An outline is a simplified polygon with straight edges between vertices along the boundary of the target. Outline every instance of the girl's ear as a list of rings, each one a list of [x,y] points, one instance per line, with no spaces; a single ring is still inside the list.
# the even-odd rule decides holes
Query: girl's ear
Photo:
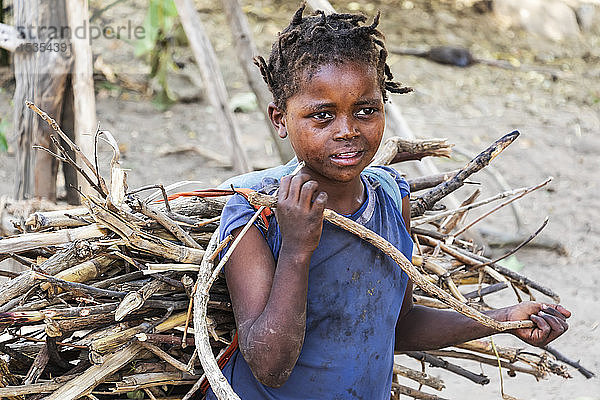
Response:
[[[279,108],[272,102],[268,106],[268,112],[269,118],[271,122],[276,129],[280,137],[283,139],[287,137],[287,129],[286,125],[285,112]]]

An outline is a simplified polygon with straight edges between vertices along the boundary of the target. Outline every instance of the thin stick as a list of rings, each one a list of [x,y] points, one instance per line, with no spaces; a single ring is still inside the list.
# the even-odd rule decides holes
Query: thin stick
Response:
[[[466,165],[451,179],[442,183],[416,199],[411,205],[411,215],[414,216],[422,215],[425,211],[431,209],[436,202],[462,186],[467,178],[471,175],[477,172],[486,166],[515,140],[519,136],[519,132],[515,130],[499,139],[474,158]]]
[[[138,341],[142,346],[153,353],[160,358],[166,362],[182,372],[189,373],[187,365],[181,362],[170,355],[166,352],[161,349],[157,346],[151,343],[143,341]]]
[[[544,349],[556,357],[556,359],[569,365],[577,369],[582,375],[588,379],[592,378],[596,375],[593,372],[587,369],[580,364],[579,361],[574,361],[568,358],[552,347],[547,345]]]
[[[494,264],[506,258],[515,253],[523,247],[525,246],[539,234],[546,226],[549,220],[549,217],[546,217],[542,225],[532,234],[526,239],[513,249],[505,254],[493,260],[480,264],[474,266],[471,268],[479,268]]]
[[[527,194],[532,192],[544,186],[550,182],[554,178],[550,177],[547,180],[538,185],[529,188],[520,194],[500,204],[481,216],[465,226],[453,234],[454,236],[458,236],[479,222],[486,217],[498,210],[504,207],[521,198]]]
[[[482,374],[476,374],[461,367],[455,364],[450,363],[440,358],[427,353],[428,352],[415,351],[403,352],[403,354],[429,364],[434,367],[442,368],[461,376],[462,376],[480,385],[485,385],[489,383],[489,378]]]
[[[218,255],[226,246],[233,238],[233,235],[230,235],[223,239],[215,251],[208,258],[211,262],[215,260]]]
[[[159,189],[162,195],[165,206],[166,211],[171,214],[171,210],[167,194],[165,189],[163,185],[162,184],[158,184],[156,185],[152,185],[144,186],[140,188],[138,188],[127,193],[126,195],[130,195],[138,193],[142,191],[148,190],[151,189]],[[147,199],[148,202],[151,199]]]
[[[100,193],[104,198],[108,194],[108,190],[105,181],[100,175],[96,173],[96,169],[89,159],[87,158],[78,145],[77,145],[64,133],[56,121],[30,101],[26,101],[26,106],[31,109],[41,117],[69,146],[81,159],[88,168],[95,174],[98,181],[98,185],[101,189]]]
[[[144,215],[154,220],[166,229],[185,245],[194,248],[201,249],[201,246],[185,231],[166,214],[156,209],[150,207],[144,202],[137,198],[129,198],[127,202],[130,207],[135,211],[139,211]]]
[[[525,187],[503,192],[496,195],[480,201],[473,203],[469,205],[450,210],[443,212],[427,217],[416,218],[411,221],[411,227],[420,225],[431,222],[456,213],[465,211],[473,209],[492,202],[494,201],[513,196],[517,196],[524,192],[529,191],[536,186],[531,186],[529,187]],[[549,180],[545,181],[546,184]]]

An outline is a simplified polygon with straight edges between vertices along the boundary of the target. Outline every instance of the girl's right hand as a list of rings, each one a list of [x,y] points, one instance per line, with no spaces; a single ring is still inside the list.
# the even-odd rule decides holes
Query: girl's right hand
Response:
[[[318,191],[318,183],[310,178],[308,174],[300,173],[295,175],[286,176],[281,179],[277,205],[275,213],[281,232],[283,242],[288,249],[292,249],[298,253],[311,254],[317,248],[321,234],[323,222],[323,213],[327,200],[327,193]]]

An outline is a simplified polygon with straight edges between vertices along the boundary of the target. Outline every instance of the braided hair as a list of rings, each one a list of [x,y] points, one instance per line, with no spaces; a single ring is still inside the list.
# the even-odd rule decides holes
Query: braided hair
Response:
[[[386,60],[388,54],[383,40],[385,36],[377,29],[380,13],[378,13],[370,25],[363,25],[367,17],[357,14],[326,14],[320,10],[310,16],[302,16],[306,6],[304,3],[295,13],[289,26],[282,31],[273,45],[268,62],[261,56],[255,57],[254,62],[258,67],[273,96],[275,104],[278,108],[285,110],[286,101],[298,91],[306,72],[309,78],[321,65],[332,63],[341,63],[350,61],[359,62],[376,67],[379,83],[384,101],[387,101],[387,92],[403,94],[413,90],[393,81],[393,76]]]

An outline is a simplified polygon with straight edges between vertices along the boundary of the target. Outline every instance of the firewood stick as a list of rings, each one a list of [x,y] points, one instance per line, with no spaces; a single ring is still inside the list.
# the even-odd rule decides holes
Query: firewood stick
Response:
[[[466,293],[464,296],[467,299],[473,299],[478,297],[482,297],[502,290],[510,286],[505,282],[500,282],[483,288],[482,289]]]
[[[411,194],[412,193],[422,190],[430,188],[438,185],[450,179],[457,174],[461,170],[455,170],[438,174],[412,178],[406,179],[409,184]]]
[[[497,366],[500,361],[501,367],[511,371],[526,373],[535,377],[538,379],[545,377],[547,374],[543,371],[532,368],[529,368],[513,364],[506,361],[483,357],[475,354],[450,350],[435,350],[427,352],[433,356],[451,358],[466,359],[489,365]]]
[[[439,139],[435,138],[429,139],[412,139],[397,137],[397,136],[386,139],[381,148],[377,153],[371,163],[373,165],[387,165],[410,160],[420,160],[425,157],[431,156],[436,157],[450,157],[452,145],[447,143],[447,139]]]
[[[437,367],[445,369],[458,375],[466,378],[480,385],[485,385],[490,382],[488,377],[482,374],[476,374],[461,367],[444,360],[438,357],[431,355],[426,352],[416,351],[410,351],[401,353],[410,357],[426,363],[433,367]]]
[[[140,289],[134,292],[130,292],[123,298],[115,311],[115,316],[114,314],[115,321],[121,321],[126,316],[132,312],[137,310],[143,307],[145,302],[154,294],[162,290],[167,286],[164,282],[157,280],[152,280]]]
[[[4,305],[24,292],[28,290],[34,285],[35,279],[35,275],[34,271],[26,271],[17,277],[11,280],[4,282],[0,285],[0,306]]]
[[[42,212],[36,212],[30,215],[26,220],[25,225],[36,231],[46,228],[54,228],[77,227],[91,224],[83,219],[84,216],[89,216],[89,210],[85,208],[78,208],[76,209],[72,209],[52,211]]]
[[[206,249],[205,257],[202,261],[200,270],[198,276],[198,287],[194,296],[194,324],[196,349],[204,371],[214,393],[219,400],[240,400],[240,397],[235,393],[223,374],[213,354],[210,344],[208,333],[207,318],[207,304],[209,299],[208,290],[208,285],[211,280],[212,262],[208,260],[209,256],[217,248],[219,240],[218,232],[215,232]],[[200,386],[202,378],[196,382],[196,383],[184,397],[184,399],[189,399]]]
[[[186,232],[183,229],[164,213],[156,209],[149,206],[138,198],[133,198],[127,201],[128,205],[135,211],[137,211],[150,218],[156,221],[171,233],[186,246],[194,248],[201,249],[200,245]]]
[[[463,219],[466,214],[466,211],[462,211],[464,212],[457,213],[447,217],[441,225],[439,229],[442,233],[447,234],[451,232]],[[473,203],[480,194],[480,190],[477,189],[466,199],[461,203],[459,207],[463,207]],[[453,236],[458,236],[457,234]]]
[[[48,364],[49,358],[48,346],[45,344],[40,350],[37,355],[28,372],[23,382],[24,385],[29,385],[37,382],[37,380],[41,375]]]
[[[498,356],[512,363],[518,361],[518,356],[521,349],[517,348],[508,347],[495,345],[496,349],[495,352],[493,348],[490,340],[484,339],[477,339],[454,346],[455,347],[474,352],[481,353],[493,356],[496,356],[496,352]]]
[[[137,227],[129,223],[111,211],[103,208],[98,204],[89,203],[94,219],[104,225],[117,234],[134,248],[145,251],[160,257],[164,257],[178,262],[187,263],[200,263],[204,254],[203,250],[177,245],[170,242],[150,235],[142,231]]]
[[[494,263],[488,265],[488,266],[511,280],[523,285],[528,286],[550,297],[556,302],[560,302],[560,296],[550,289],[516,272]],[[491,261],[487,258],[471,253],[466,254],[464,250],[451,246],[446,245],[441,242],[426,236],[420,236],[420,240],[430,243],[435,246],[439,246],[444,251],[468,265],[474,266]]]
[[[93,340],[90,344],[90,350],[100,354],[103,354],[111,351],[134,338],[138,334],[147,332],[154,327],[150,322],[144,322],[136,326],[123,331],[108,335],[99,339]],[[161,333],[173,329],[174,327],[182,325],[185,321],[186,313],[179,313],[170,317],[165,321],[154,328],[154,333]]]
[[[90,225],[71,229],[65,229],[53,232],[29,233],[10,238],[0,239],[0,254],[17,253],[23,252],[42,247],[61,245],[70,242],[101,237],[106,235],[106,230],[97,224]]]
[[[426,393],[416,389],[411,388],[407,386],[402,385],[392,381],[392,390],[402,395],[405,395],[414,399],[425,400],[447,400],[443,398],[433,394]]]
[[[108,303],[95,306],[85,307],[58,308],[54,309],[47,309],[40,311],[25,311],[0,313],[0,326],[4,325],[19,326],[30,324],[42,321],[46,319],[68,319],[82,317],[92,315],[104,314],[113,312],[117,307],[119,303]]]
[[[487,262],[476,265],[474,268],[479,268],[487,266],[491,264],[494,264],[506,258],[515,253],[520,249],[525,246],[539,234],[546,226],[550,218],[546,217],[544,221],[540,227],[532,234],[522,242],[514,248],[510,250],[510,251],[495,259]]]
[[[510,280],[517,283],[531,288],[536,290],[541,293],[553,299],[556,303],[560,303],[560,296],[555,292],[549,288],[535,281],[507,268],[506,268],[494,263],[489,265],[489,266],[506,277]],[[475,254],[471,254],[472,258],[485,263],[491,261],[485,257]],[[460,250],[456,250],[460,253],[463,252]]]
[[[467,178],[474,173],[476,173],[487,165],[519,136],[519,131],[514,131],[499,139],[489,147],[473,159],[464,167],[451,179],[437,186],[415,200],[411,206],[411,216],[415,217],[421,215],[427,210],[431,209],[434,204],[442,198],[446,196],[462,186]]]
[[[74,143],[62,130],[56,121],[30,101],[26,101],[26,106],[32,110],[41,117],[42,120],[45,121],[76,154],[81,160],[96,176],[98,184],[100,190],[99,194],[105,197],[109,193],[104,179],[96,172],[96,168],[84,153],[79,146]]]
[[[94,279],[106,271],[110,265],[114,262],[113,258],[105,256],[101,256],[89,260],[60,272],[55,275],[56,278],[71,282],[83,283]],[[50,284],[46,283],[41,285],[42,290],[47,290],[50,288]]]
[[[361,225],[351,220],[340,215],[329,209],[325,209],[324,214],[324,219],[354,234],[373,245],[392,258],[404,271],[415,284],[429,294],[436,297],[452,308],[456,311],[500,332],[512,329],[531,327],[535,326],[533,321],[513,321],[499,322],[488,316],[459,301],[430,282],[426,280],[423,276],[401,252],[380,236]],[[277,202],[276,197],[253,192],[249,196],[250,203],[256,206],[276,207]]]
[[[157,346],[151,343],[139,340],[139,343],[146,349],[152,352],[158,357],[182,372],[189,373],[187,365],[179,361]]]
[[[97,386],[105,381],[108,377],[112,375],[136,357],[144,348],[138,343],[133,342],[124,348],[106,356],[103,363],[98,365],[93,365],[82,374],[62,385],[59,389],[51,393],[45,400],[75,400],[90,393]]]
[[[535,186],[525,187],[503,192],[490,197],[468,205],[454,209],[438,213],[434,215],[422,217],[418,217],[411,221],[411,227],[421,225],[435,221],[447,216],[466,211],[488,204],[494,201],[513,196],[517,196],[532,189]],[[411,200],[411,211],[415,203]]]
[[[65,382],[61,381],[52,381],[40,383],[27,384],[16,386],[12,386],[0,387],[0,398],[8,398],[13,397],[24,396],[30,394],[46,393],[50,393],[56,390],[65,385]]]
[[[579,361],[574,361],[568,358],[552,347],[548,345],[543,348],[556,357],[556,359],[569,365],[575,368],[585,377],[589,379],[593,378],[596,374],[582,366]]]
[[[440,391],[445,388],[444,382],[440,379],[419,371],[414,370],[398,364],[393,364],[393,373],[394,373],[415,381],[422,385],[434,388],[436,390]]]
[[[500,204],[476,219],[470,223],[466,225],[453,234],[454,236],[458,236],[482,220],[486,217],[504,207],[509,204],[538,189],[544,186],[550,182],[554,178],[550,177],[538,185],[529,188],[520,194],[505,201]]]

